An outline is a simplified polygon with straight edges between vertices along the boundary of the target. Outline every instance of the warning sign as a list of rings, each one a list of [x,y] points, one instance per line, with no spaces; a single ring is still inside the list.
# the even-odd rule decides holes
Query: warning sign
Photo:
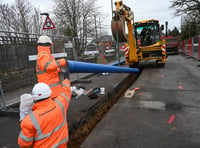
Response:
[[[55,26],[49,17],[50,16],[47,16],[45,22],[43,26],[43,30],[50,29],[54,29],[55,27]]]

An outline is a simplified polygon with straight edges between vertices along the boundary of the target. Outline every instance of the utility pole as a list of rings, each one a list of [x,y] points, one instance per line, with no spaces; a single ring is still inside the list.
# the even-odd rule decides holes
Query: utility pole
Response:
[[[99,21],[100,33],[100,38],[101,36],[101,22],[99,17]]]
[[[94,14],[95,27],[96,35],[96,41],[98,37],[97,34],[97,28],[96,19],[96,15]]]
[[[113,0],[111,0],[111,9],[112,13],[111,11],[113,17]]]
[[[168,36],[168,21],[166,21],[165,24],[166,30],[166,34],[165,34],[167,38]]]

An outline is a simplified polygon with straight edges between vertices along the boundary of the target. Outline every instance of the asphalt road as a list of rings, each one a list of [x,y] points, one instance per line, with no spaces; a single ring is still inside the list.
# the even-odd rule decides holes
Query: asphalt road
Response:
[[[200,148],[200,69],[199,62],[191,58],[180,56],[182,55],[175,55],[170,57],[169,55],[165,68],[159,68],[149,67],[145,69],[134,84],[129,89],[137,88],[141,88],[136,91],[134,97],[130,98],[121,97],[94,129],[81,146],[81,148],[136,148]]]

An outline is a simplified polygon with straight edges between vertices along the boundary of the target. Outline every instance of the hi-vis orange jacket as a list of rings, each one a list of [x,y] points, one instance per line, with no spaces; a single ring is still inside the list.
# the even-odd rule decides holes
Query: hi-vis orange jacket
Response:
[[[52,97],[56,97],[60,92],[62,90],[61,85],[59,74],[60,70],[60,67],[64,66],[66,63],[65,59],[61,59],[56,61],[52,55],[51,56],[51,52],[50,47],[42,46],[38,46],[38,53],[37,57],[36,70],[38,82],[43,82],[47,84],[48,84],[52,91]]]
[[[18,138],[18,143],[20,147],[46,148],[52,148],[54,147],[65,148],[67,147],[68,137],[68,128],[66,116],[68,107],[71,100],[71,93],[70,84],[69,80],[65,79],[62,84],[63,92],[54,99],[49,98],[45,100],[35,103],[33,107],[33,111],[24,118],[21,123],[21,131]]]

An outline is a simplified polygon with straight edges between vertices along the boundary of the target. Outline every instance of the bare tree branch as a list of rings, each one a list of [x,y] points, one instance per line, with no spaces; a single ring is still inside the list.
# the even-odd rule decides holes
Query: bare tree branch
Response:
[[[15,0],[15,3],[13,4],[0,4],[0,29],[2,30],[9,31],[26,32],[41,33],[41,24],[40,20],[42,19],[39,19],[40,13],[39,9],[37,9],[27,0]]]

